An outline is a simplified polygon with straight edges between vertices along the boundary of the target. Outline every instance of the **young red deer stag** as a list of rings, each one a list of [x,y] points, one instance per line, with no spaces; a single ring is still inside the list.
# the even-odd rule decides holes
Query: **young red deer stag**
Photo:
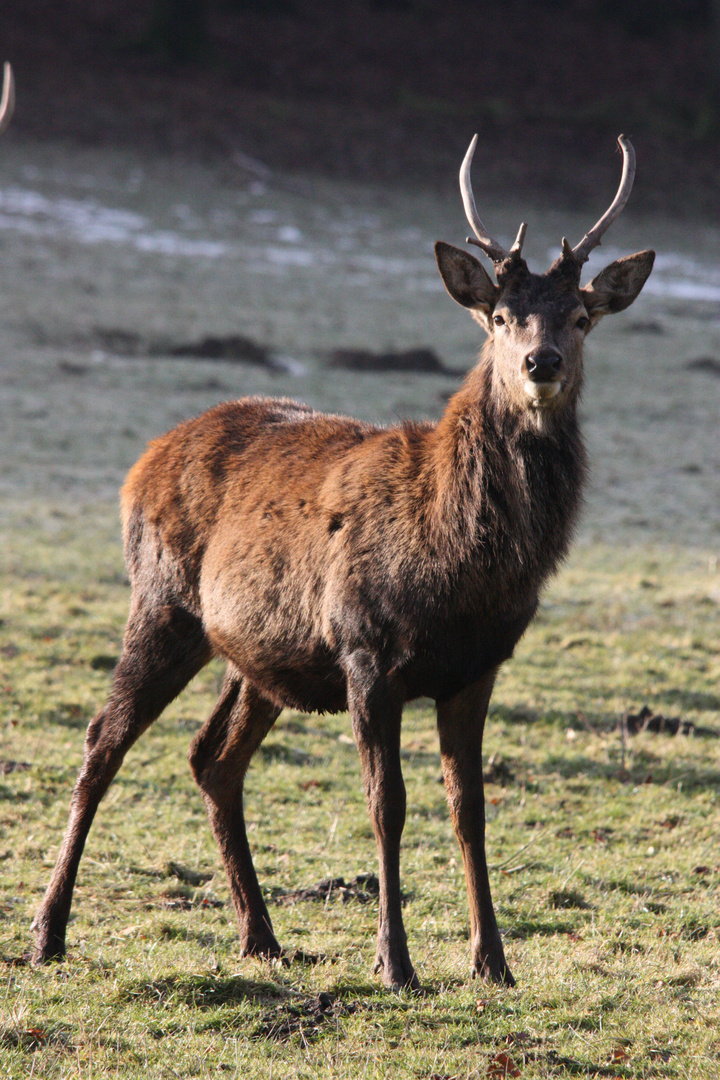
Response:
[[[451,297],[469,310],[489,335],[478,362],[437,423],[407,423],[388,429],[315,411],[287,400],[246,399],[224,403],[155,440],[131,471],[121,494],[125,549],[132,590],[130,612],[110,699],[90,723],[66,833],[49,887],[34,922],[37,962],[62,956],[77,868],[94,813],[129,748],[213,655],[225,658],[228,669],[217,705],[192,743],[189,756],[227,872],[244,955],[281,955],[253,865],[243,817],[243,785],[249,762],[284,706],[321,713],[348,709],[361,760],[368,805],[378,849],[380,884],[376,969],[390,987],[418,986],[401,917],[400,845],[407,804],[399,754],[403,703],[423,695],[436,701],[442,767],[452,819],[462,852],[470,911],[472,973],[513,985],[493,910],[485,854],[481,750],[486,713],[498,666],[509,657],[536,610],[540,589],[567,552],[577,513],[586,464],[577,419],[584,338],[600,317],[632,304],[652,269],[654,254],[646,251],[615,261],[581,289],[581,266],[628,199],[634,172],[633,147],[621,136],[624,164],[621,186],[609,210],[574,249],[563,239],[562,254],[544,275],[531,274],[521,254],[524,225],[509,252],[487,235],[476,210],[468,176],[475,139],[461,169],[461,191],[477,245],[494,261],[496,284],[472,255],[442,242],[435,246],[440,273]]]

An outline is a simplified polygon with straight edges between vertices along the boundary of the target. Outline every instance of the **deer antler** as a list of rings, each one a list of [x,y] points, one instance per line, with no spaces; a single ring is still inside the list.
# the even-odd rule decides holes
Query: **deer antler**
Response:
[[[0,133],[6,128],[9,123],[14,109],[15,101],[15,92],[13,72],[10,63],[5,62],[2,95],[0,99]]]
[[[623,135],[619,135],[618,142],[623,154],[623,168],[620,184],[614,200],[608,209],[592,228],[571,251],[567,242],[563,237],[563,257],[571,256],[580,266],[589,258],[590,252],[601,243],[601,238],[625,207],[632,189],[636,166],[636,159],[634,149],[630,141]]]
[[[460,169],[460,186],[463,203],[467,218],[477,238],[468,237],[467,242],[479,246],[491,259],[496,265],[512,257],[520,256],[527,226],[522,222],[517,237],[511,249],[507,251],[490,236],[479,217],[474,198],[470,176],[470,169],[477,142],[477,135],[474,135]]]

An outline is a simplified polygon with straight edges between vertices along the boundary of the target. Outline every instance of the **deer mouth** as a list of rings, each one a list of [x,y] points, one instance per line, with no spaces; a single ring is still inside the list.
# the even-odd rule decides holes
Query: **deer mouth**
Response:
[[[528,379],[524,383],[525,391],[530,400],[531,404],[537,407],[541,407],[547,404],[558,395],[562,387],[561,381],[557,380],[538,382]]]

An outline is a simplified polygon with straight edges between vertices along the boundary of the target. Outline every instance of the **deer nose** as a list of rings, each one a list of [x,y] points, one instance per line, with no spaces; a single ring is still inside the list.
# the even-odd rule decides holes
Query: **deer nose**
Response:
[[[562,363],[562,357],[553,347],[541,347],[526,355],[524,363],[528,378],[535,382],[551,381],[555,379]]]

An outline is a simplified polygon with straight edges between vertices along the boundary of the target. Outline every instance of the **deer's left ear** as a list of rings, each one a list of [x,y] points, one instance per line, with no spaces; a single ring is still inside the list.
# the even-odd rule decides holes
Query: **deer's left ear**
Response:
[[[621,311],[630,306],[638,296],[651,272],[655,257],[655,251],[647,250],[619,259],[605,268],[587,285],[580,290],[586,308],[593,323],[604,315]]]

